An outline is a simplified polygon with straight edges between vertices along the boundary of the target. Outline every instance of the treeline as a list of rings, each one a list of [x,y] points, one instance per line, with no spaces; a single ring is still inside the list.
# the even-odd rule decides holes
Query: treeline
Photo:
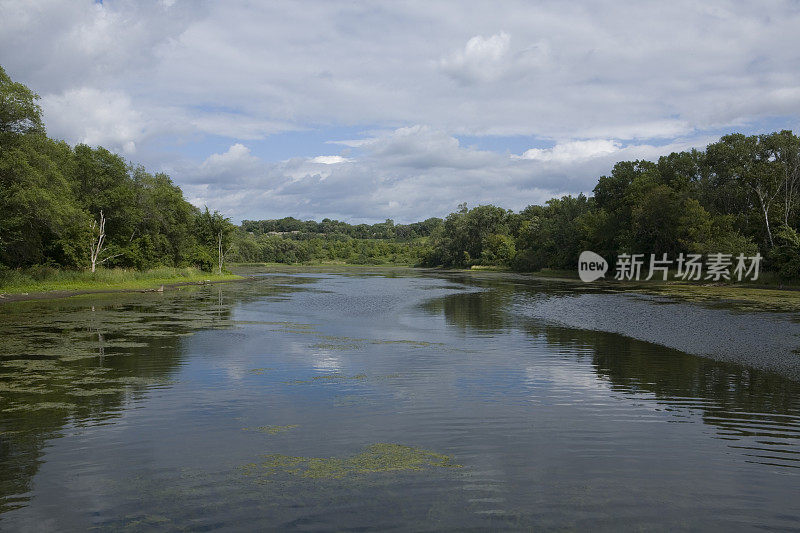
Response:
[[[229,249],[234,226],[219,213],[199,210],[184,199],[181,189],[164,173],[150,174],[144,168],[131,166],[120,157],[105,149],[79,145],[73,148],[46,135],[36,94],[23,85],[12,81],[0,66],[0,268],[21,268],[39,265],[69,268],[124,267],[143,269],[161,266],[197,266],[207,270],[220,266],[220,255]]]
[[[788,130],[770,134],[750,136],[739,134],[727,135],[703,150],[692,150],[663,156],[657,161],[628,161],[616,163],[609,176],[600,177],[592,197],[572,196],[549,200],[544,206],[530,206],[518,213],[490,205],[469,209],[464,205],[432,233],[428,250],[421,259],[422,265],[465,267],[476,265],[497,265],[532,272],[544,268],[574,270],[581,250],[593,250],[613,262],[620,253],[666,254],[673,259],[680,253],[724,253],[753,255],[759,251],[765,259],[764,265],[786,279],[800,279],[800,241],[797,205],[800,200],[800,139]]]
[[[424,241],[403,241],[384,239],[358,239],[343,235],[308,236],[284,235],[268,235],[264,234],[257,236],[240,233],[236,238],[233,250],[229,256],[230,260],[238,262],[294,263],[327,262],[367,265],[392,264],[399,265],[417,265],[425,251]]]
[[[319,222],[313,220],[303,221],[290,217],[280,219],[253,221],[246,220],[242,222],[241,229],[246,232],[255,236],[266,234],[301,234],[308,238],[315,235],[336,236],[345,236],[357,239],[395,239],[403,241],[429,236],[443,221],[439,218],[430,218],[424,221],[404,225],[402,224],[395,225],[392,219],[387,219],[384,223],[352,225],[348,223],[326,218]]]
[[[442,219],[431,218],[424,221],[405,225],[395,225],[391,219],[375,224],[351,224],[326,218],[319,222],[311,220],[303,221],[290,217],[281,219],[254,221],[244,220],[235,238],[231,259],[238,262],[273,262],[282,263],[333,262],[364,265],[389,264],[416,265],[424,253],[427,237],[442,224]]]

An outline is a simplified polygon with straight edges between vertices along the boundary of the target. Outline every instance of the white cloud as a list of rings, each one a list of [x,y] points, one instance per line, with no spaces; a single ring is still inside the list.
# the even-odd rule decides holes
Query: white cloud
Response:
[[[317,156],[309,160],[309,162],[329,165],[350,162],[354,160],[336,155],[332,156]]]
[[[612,154],[620,150],[621,145],[618,141],[598,139],[600,140],[575,141],[556,144],[553,148],[543,149],[533,148],[525,151],[519,158],[526,159],[545,161],[572,162]]]
[[[367,143],[358,159],[335,156],[321,156],[335,164],[323,163],[319,158],[298,158],[272,163],[260,160],[241,144],[233,145],[225,152],[212,155],[196,168],[188,166],[182,169],[192,185],[188,189],[194,202],[245,218],[291,216],[375,221],[389,217],[404,223],[432,216],[444,216],[465,200],[472,205],[491,203],[517,209],[568,193],[590,192],[599,176],[607,173],[617,159],[650,159],[703,142],[697,139],[660,146],[637,144],[624,147],[612,140],[582,141],[558,144],[550,149],[526,152],[527,157],[505,155],[461,146],[455,138],[430,126],[418,125],[385,133]]]
[[[103,145],[111,149],[119,150],[129,155],[136,151],[136,142],[145,136],[145,119],[139,111],[134,108],[129,97],[125,93],[118,91],[105,92],[86,87],[67,91],[59,95],[46,95],[41,102],[44,114],[49,118],[48,123],[49,133],[58,138],[63,138],[73,143],[83,143],[91,145]]]
[[[493,81],[501,77],[507,67],[507,57],[509,52],[510,36],[504,31],[487,38],[479,35],[469,39],[463,49],[446,58],[440,60],[439,65],[443,72],[464,83],[470,83],[484,81]]]

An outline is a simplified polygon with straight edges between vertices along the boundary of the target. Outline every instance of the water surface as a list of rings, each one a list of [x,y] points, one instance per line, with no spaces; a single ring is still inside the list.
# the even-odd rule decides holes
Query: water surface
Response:
[[[720,309],[613,294],[521,279],[391,271],[329,274],[271,274],[251,282],[187,288],[162,294],[122,294],[0,305],[0,529],[19,531],[107,529],[368,529],[607,529],[800,529],[800,384],[783,374],[685,353],[708,344],[736,355],[736,335],[780,339],[776,346],[791,347],[796,334],[791,316]],[[704,336],[693,344],[677,332],[658,340],[650,314],[702,317]],[[683,352],[644,340],[684,347]]]

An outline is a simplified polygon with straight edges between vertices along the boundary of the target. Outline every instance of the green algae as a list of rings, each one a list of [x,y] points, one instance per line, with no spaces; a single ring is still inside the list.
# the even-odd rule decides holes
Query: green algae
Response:
[[[277,434],[288,431],[295,428],[300,427],[297,425],[269,425],[252,428],[243,428],[243,431],[254,431],[262,433],[273,434],[271,435]]]
[[[261,368],[256,368],[248,370],[249,375],[250,374],[257,375],[263,375],[267,373],[267,372],[275,369],[268,367],[263,367]]]
[[[310,348],[321,350],[355,350],[363,348],[363,344],[351,344],[343,343],[345,344],[322,343],[310,344]]]
[[[357,381],[362,381],[367,379],[367,375],[362,373],[353,376],[349,376],[341,374],[328,374],[320,376],[315,376],[308,380],[300,380],[284,381],[283,384],[309,384],[317,382],[327,382],[350,381],[354,380]]]
[[[75,404],[63,402],[39,402],[34,404],[18,404],[8,408],[3,409],[2,411],[7,413],[20,412],[26,412],[44,410],[70,410],[79,407]]]
[[[463,468],[460,464],[453,463],[451,456],[410,446],[390,443],[379,443],[368,446],[362,453],[346,458],[297,457],[278,454],[263,455],[264,460],[258,463],[251,463],[242,467],[243,473],[248,476],[254,476],[261,480],[282,473],[304,478],[319,479],[335,479],[352,476],[391,472],[420,471],[431,468]]]
[[[66,394],[71,396],[84,397],[98,396],[109,395],[113,395],[122,393],[126,390],[123,388],[106,388],[102,389],[84,389],[67,391]]]
[[[679,283],[675,282],[649,287],[639,287],[621,290],[620,292],[636,292],[674,298],[679,300],[704,304],[710,304],[742,311],[784,311],[795,312],[800,310],[800,291],[751,287],[739,285],[698,285]]]
[[[344,375],[338,374],[325,375],[321,376],[316,376],[311,379],[316,380],[363,380],[367,378],[366,374],[361,373],[350,377]]]
[[[405,340],[372,340],[369,344],[380,345],[393,345],[391,344],[407,345],[420,348],[433,347],[439,347],[446,346],[446,343],[434,342],[423,341]]]

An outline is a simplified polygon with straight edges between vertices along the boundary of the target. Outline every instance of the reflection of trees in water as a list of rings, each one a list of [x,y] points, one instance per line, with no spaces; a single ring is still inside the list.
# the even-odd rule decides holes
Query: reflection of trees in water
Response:
[[[282,294],[295,290],[290,286],[265,288],[262,282],[258,288],[245,284],[188,287],[180,291],[148,296],[124,294],[86,299],[21,302],[0,307],[0,413],[0,513],[24,505],[42,455],[42,449],[48,440],[59,436],[59,430],[69,423],[79,426],[118,416],[128,403],[142,397],[146,389],[154,384],[165,383],[186,355],[182,349],[181,337],[200,330],[231,327],[232,306],[274,293]]]
[[[748,413],[758,413],[760,417],[774,413],[776,421],[784,418],[779,415],[798,414],[798,395],[800,384],[774,374],[730,363],[720,362],[615,334],[595,331],[567,329],[533,324],[526,328],[529,333],[543,336],[550,344],[591,350],[593,366],[598,375],[608,378],[613,385],[627,391],[647,391],[668,404],[671,398],[682,399],[675,404],[681,407],[688,407],[687,399],[714,400],[701,402],[695,406],[719,416],[719,411],[737,411],[736,416],[744,416]]]
[[[497,291],[460,293],[446,296],[425,302],[422,308],[433,314],[443,314],[448,322],[463,329],[472,329],[482,331],[489,331],[496,330],[509,326],[508,318],[503,311],[508,302],[508,296]]]
[[[497,330],[509,327],[513,323],[508,313],[508,307],[515,293],[516,287],[510,283],[505,283],[490,279],[477,279],[461,274],[451,274],[445,277],[451,281],[475,287],[477,290],[473,292],[461,292],[426,301],[422,305],[423,309],[432,314],[443,315],[449,324],[457,326],[462,329],[472,329],[480,331],[488,331]]]
[[[543,338],[549,344],[575,353],[574,357],[591,357],[591,364],[597,374],[607,379],[616,390],[633,394],[645,392],[653,394],[657,403],[677,411],[694,410],[702,413],[703,422],[717,428],[719,435],[727,438],[754,437],[763,439],[751,450],[757,456],[764,451],[775,455],[774,445],[781,449],[780,456],[771,457],[780,464],[790,461],[800,463],[800,450],[796,450],[800,433],[800,384],[775,374],[729,363],[720,362],[615,334],[588,330],[568,329],[512,315],[509,311],[516,288],[510,285],[499,284],[482,292],[454,294],[425,303],[425,310],[442,314],[448,323],[466,329],[481,331],[518,326],[532,336]]]
[[[700,413],[704,423],[716,428],[718,437],[731,441],[731,447],[741,449],[750,461],[800,468],[800,384],[778,375],[734,364],[715,361],[610,333],[535,326],[530,329],[532,333],[543,334],[548,343],[592,350],[592,366],[598,375],[606,377],[616,389],[630,393],[650,392],[657,403],[677,411],[693,410]]]

